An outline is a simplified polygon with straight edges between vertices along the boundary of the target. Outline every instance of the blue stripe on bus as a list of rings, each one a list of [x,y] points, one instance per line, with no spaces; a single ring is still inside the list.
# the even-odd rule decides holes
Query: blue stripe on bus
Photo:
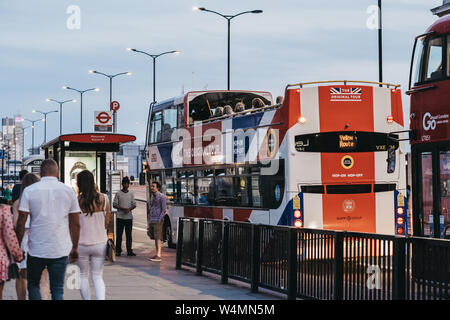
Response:
[[[287,204],[277,224],[278,225],[293,226],[294,222],[294,217],[293,212],[294,214],[293,205],[293,197]],[[302,217],[304,217],[304,212],[303,207],[304,209],[303,202],[303,193],[299,192],[301,193],[298,193],[298,197],[300,198],[300,209],[302,213]]]
[[[264,113],[262,112],[258,112],[260,113],[256,113],[244,116],[233,118],[232,123],[232,129],[234,130],[239,129],[243,129],[258,126],[262,118]]]
[[[172,156],[173,143],[168,143],[166,144],[162,144],[157,146],[162,160],[165,168],[171,168],[173,167]]]

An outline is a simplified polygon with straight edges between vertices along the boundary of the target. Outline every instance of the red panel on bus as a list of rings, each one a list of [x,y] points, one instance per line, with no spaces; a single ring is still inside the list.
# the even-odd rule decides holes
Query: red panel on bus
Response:
[[[369,193],[367,194],[347,194],[343,195],[339,194],[324,194],[322,199],[323,203],[323,229],[340,230],[350,230],[356,232],[363,232],[376,233],[376,201],[374,193]]]
[[[252,211],[251,209],[233,209],[233,217],[234,221],[238,221],[245,222],[249,221],[250,216]]]
[[[321,165],[322,183],[327,184],[351,183],[372,182],[375,180],[375,158],[374,153],[368,152],[362,152],[360,153],[321,153]]]
[[[391,114],[393,118],[394,121],[402,126],[404,125],[403,114],[402,107],[401,92],[400,90],[392,89],[391,92]]]
[[[374,131],[373,98],[373,87],[353,85],[351,86],[323,86],[318,88],[319,92],[319,105],[320,127],[320,132],[339,131],[345,130],[354,131]]]
[[[221,208],[203,207],[185,206],[184,209],[184,216],[187,217],[201,218],[218,219],[223,219],[223,209]]]

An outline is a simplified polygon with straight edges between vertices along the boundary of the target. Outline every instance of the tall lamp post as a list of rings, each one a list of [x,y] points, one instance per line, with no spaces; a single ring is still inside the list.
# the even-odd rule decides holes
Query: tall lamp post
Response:
[[[47,98],[46,101],[48,102],[52,101],[58,103],[60,106],[60,111],[59,109],[60,115],[60,135],[62,135],[62,107],[64,103],[71,102],[75,103],[78,100],[74,99],[71,99],[63,101],[59,101],[54,99]]]
[[[383,82],[382,69],[382,9],[381,4],[382,6],[381,0],[378,0],[379,16],[378,35],[378,43],[379,55],[378,53],[379,59],[379,81],[380,83]]]
[[[23,132],[22,137],[22,160],[23,162],[23,158],[25,157],[25,149],[24,145],[25,141],[25,129],[27,129],[31,127],[32,126],[27,126],[22,128]]]
[[[97,88],[92,88],[84,90],[80,90],[66,86],[63,86],[63,89],[76,91],[80,93],[80,133],[84,132],[83,131],[83,94],[86,92],[91,91],[95,91],[97,92],[101,89]]]
[[[208,12],[216,14],[226,19],[228,24],[228,65],[227,90],[230,90],[230,25],[231,19],[244,14],[250,13],[254,14],[258,14],[263,12],[263,10],[255,10],[242,12],[235,15],[224,15],[215,11],[209,10],[203,7],[195,7],[192,9],[196,10]]]
[[[30,122],[31,123],[32,131],[32,154],[34,154],[34,130],[35,126],[34,123],[41,121],[45,120],[44,119],[44,118],[36,120],[23,119]]]
[[[121,75],[131,75],[131,72],[123,72],[115,74],[112,75],[103,73],[95,70],[89,70],[89,73],[93,73],[102,75],[108,78],[109,78],[110,88],[110,93],[109,106],[111,106],[112,98],[112,82],[113,78],[114,78]],[[115,111],[113,113],[113,132],[116,133],[117,131],[117,115]],[[116,170],[117,168],[117,161],[116,154],[114,151],[113,156],[113,169]]]
[[[46,139],[46,130],[47,122],[46,117],[47,119],[47,114],[59,112],[56,110],[47,112],[43,112],[38,110],[32,110],[33,113],[37,113],[36,112],[40,113],[44,115],[44,119],[43,121],[45,122],[44,127],[45,125],[44,134],[44,144],[47,140]]]
[[[156,59],[161,56],[167,54],[178,54],[181,52],[177,50],[175,50],[169,51],[158,54],[152,54],[139,50],[132,48],[127,48],[127,50],[144,54],[152,58],[153,60],[153,102],[156,102],[155,86],[156,80],[156,73],[155,71]]]

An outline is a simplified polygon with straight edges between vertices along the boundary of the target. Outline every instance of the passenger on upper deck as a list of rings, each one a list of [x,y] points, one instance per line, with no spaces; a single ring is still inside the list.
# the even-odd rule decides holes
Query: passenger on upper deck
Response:
[[[276,99],[276,104],[282,104],[284,99],[283,98],[282,96],[278,96]]]
[[[214,115],[214,117],[219,117],[223,116],[223,107],[219,106],[217,107],[216,107]]]
[[[241,112],[245,110],[245,105],[241,102],[237,102],[239,103],[236,103],[234,111],[236,113]]]
[[[265,105],[262,99],[258,98],[254,98],[253,100],[252,98],[252,108],[257,109],[259,108],[263,108]]]
[[[224,114],[226,115],[230,115],[234,114],[234,112],[231,106],[230,105],[226,105],[225,107],[224,105]]]

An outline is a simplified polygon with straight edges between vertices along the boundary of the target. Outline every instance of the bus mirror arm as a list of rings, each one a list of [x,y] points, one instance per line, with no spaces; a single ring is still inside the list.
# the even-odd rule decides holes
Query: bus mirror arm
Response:
[[[414,141],[415,139],[416,133],[415,135],[415,130],[411,129],[408,130],[396,131],[388,133],[388,139],[393,140],[398,142],[401,141],[405,141],[410,140]],[[393,136],[394,134],[398,134],[400,133],[408,133],[408,138],[404,138],[400,139]]]

